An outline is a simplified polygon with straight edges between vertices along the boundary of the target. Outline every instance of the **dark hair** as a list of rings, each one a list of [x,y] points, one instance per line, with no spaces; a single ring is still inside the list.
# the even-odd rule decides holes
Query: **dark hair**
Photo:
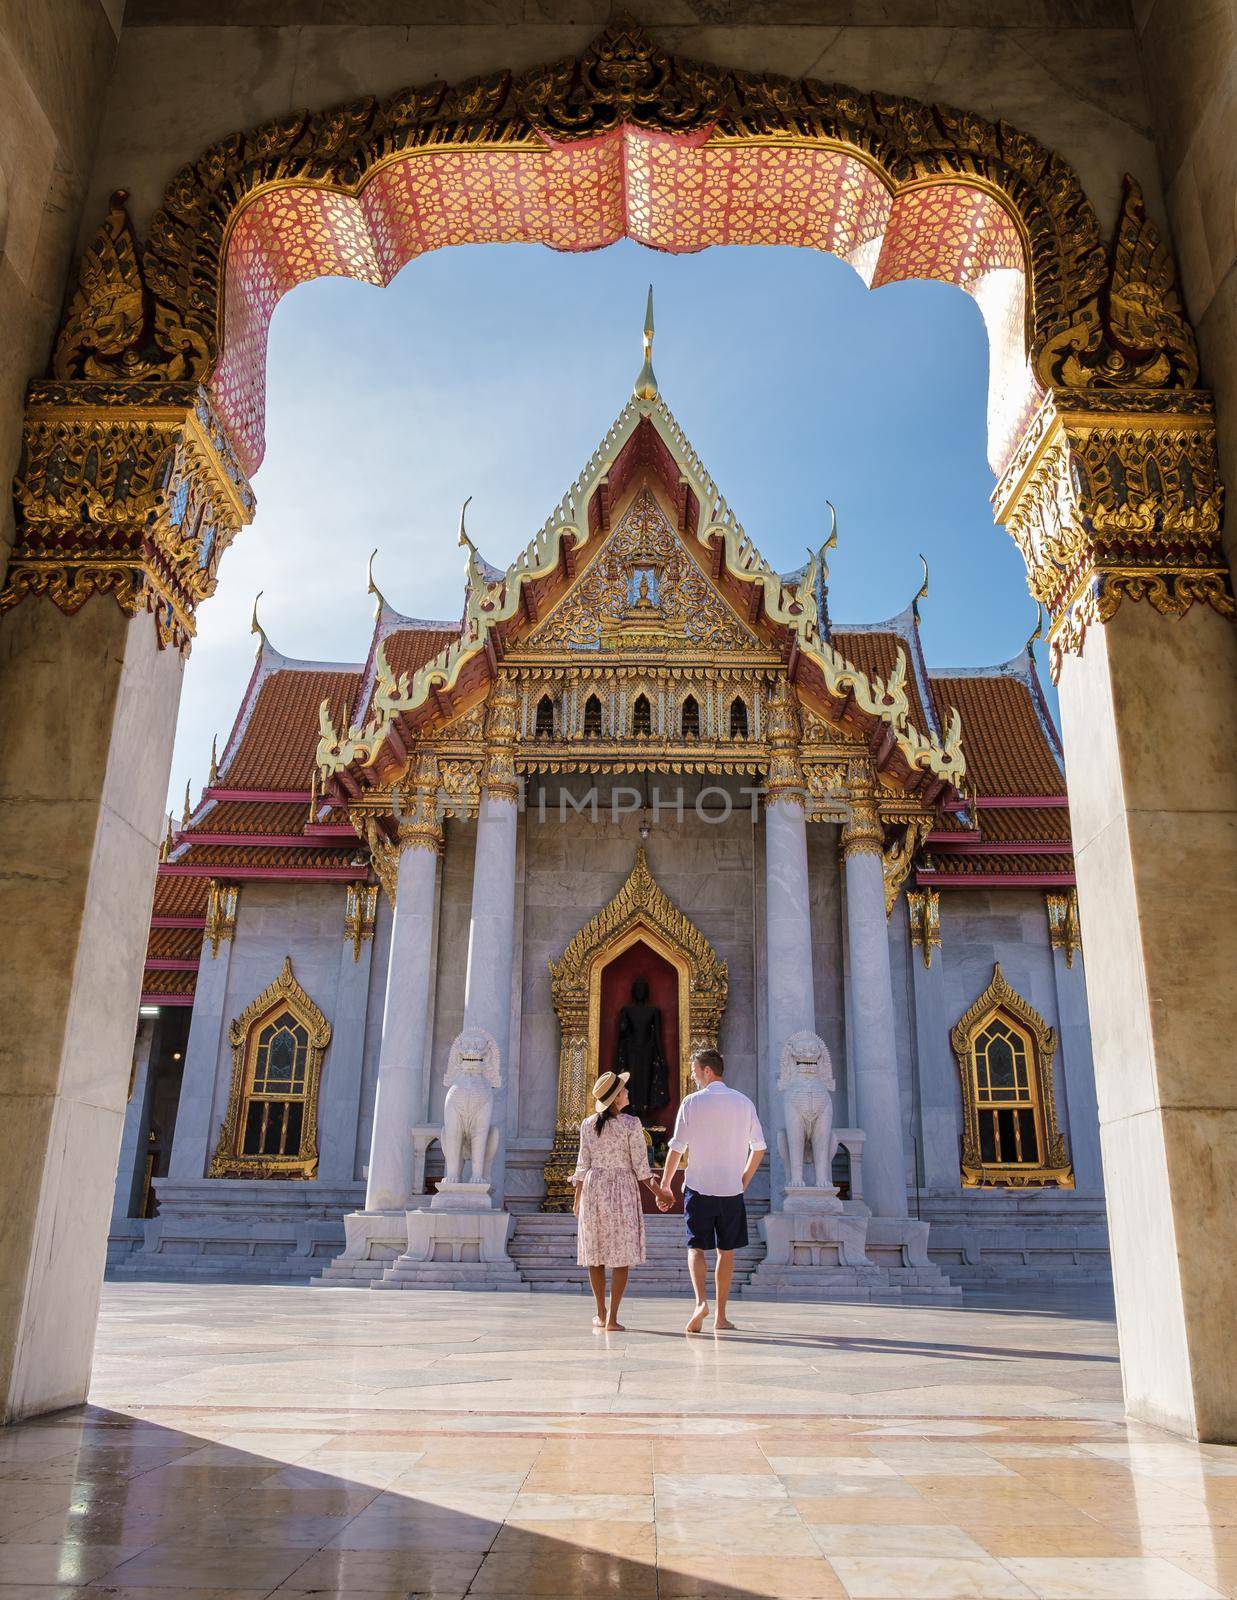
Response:
[[[710,1070],[719,1077],[724,1076],[724,1060],[720,1052],[713,1048],[705,1048],[694,1051],[692,1059]]]
[[[595,1118],[595,1133],[600,1136],[606,1122],[618,1114],[613,1099]]]

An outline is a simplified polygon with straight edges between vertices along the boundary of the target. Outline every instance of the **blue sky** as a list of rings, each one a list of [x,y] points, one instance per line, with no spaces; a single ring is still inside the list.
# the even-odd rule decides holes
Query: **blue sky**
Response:
[[[961,291],[936,283],[893,284],[871,293],[841,260],[789,247],[712,249],[693,256],[664,256],[628,242],[588,255],[559,254],[537,246],[460,246],[413,261],[385,291],[347,280],[323,279],[295,290],[277,308],[270,335],[266,460],[254,479],[259,512],[224,558],[219,593],[199,611],[199,633],[188,665],[168,802],[178,815],[187,779],[196,797],[207,776],[211,735],[226,736],[253,664],[250,605],[261,588],[260,616],[274,646],[293,658],[363,661],[373,625],[365,563],[377,545],[376,578],[392,606],[415,617],[459,617],[464,558],[456,543],[460,502],[470,494],[469,529],[488,561],[505,566],[543,522],[626,401],[639,366],[646,285],[654,283],[657,330],[654,359],[660,390],[740,519],[775,568],[795,568],[828,527],[827,498],[839,508],[839,546],[831,558],[830,611],[835,622],[877,621],[901,611],[920,584],[919,551],[931,564],[931,594],[920,610],[930,666],[990,665],[1017,654],[1033,626],[1034,611],[1013,541],[992,522],[985,445],[987,337],[976,305]]]

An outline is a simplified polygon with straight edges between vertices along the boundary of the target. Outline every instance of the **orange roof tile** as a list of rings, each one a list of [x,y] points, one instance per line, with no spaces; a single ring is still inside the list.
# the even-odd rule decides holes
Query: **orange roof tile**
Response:
[[[977,812],[981,838],[990,841],[1027,841],[1046,842],[1059,840],[1068,846],[1071,836],[1068,810],[1064,808],[1044,808],[982,808]]]
[[[174,865],[219,868],[219,877],[226,877],[229,867],[251,867],[304,869],[309,868],[340,868],[348,865],[356,844],[345,840],[341,849],[286,848],[263,846],[252,847],[233,845],[193,845],[182,855],[178,856]]]
[[[202,929],[168,929],[156,928],[151,930],[147,953],[148,959],[198,959],[204,936]]]
[[[969,675],[949,676],[930,674],[937,704],[956,706],[962,719],[962,737],[969,785],[978,795],[1065,795],[1064,779],[1032,701],[1032,691],[1025,680],[1009,675]]]
[[[981,876],[1032,876],[1073,874],[1075,869],[1073,856],[1067,853],[1062,855],[1016,854],[985,855],[980,852],[952,855],[944,851],[937,853],[928,848],[933,865],[919,869],[935,875],[962,878]]]
[[[169,875],[161,873],[157,876],[153,909],[153,916],[204,917],[209,890],[207,880]]]
[[[299,802],[289,804],[247,801],[222,801],[213,805],[192,823],[184,835],[190,839],[194,833],[260,834],[285,836],[302,833],[308,819],[308,806]]]
[[[397,674],[419,670],[459,637],[459,628],[426,628],[393,629],[383,640],[386,658],[393,672]]]
[[[275,669],[261,681],[236,750],[227,752],[217,780],[231,788],[300,790],[308,789],[319,735],[319,705],[325,698],[338,714],[339,706],[351,704],[360,680],[360,672],[349,668],[289,667]]]
[[[194,993],[197,975],[195,971],[145,971],[142,980],[142,991],[144,995],[190,995]]]

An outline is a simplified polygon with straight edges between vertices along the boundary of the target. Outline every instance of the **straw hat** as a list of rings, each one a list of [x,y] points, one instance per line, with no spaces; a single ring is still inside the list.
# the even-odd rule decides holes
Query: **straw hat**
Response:
[[[599,1114],[609,1106],[622,1086],[626,1084],[630,1077],[630,1072],[616,1073],[607,1070],[596,1081],[591,1092],[596,1110]]]

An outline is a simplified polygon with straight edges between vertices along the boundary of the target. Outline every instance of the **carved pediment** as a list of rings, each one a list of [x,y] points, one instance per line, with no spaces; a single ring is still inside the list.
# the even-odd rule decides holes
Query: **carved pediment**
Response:
[[[584,573],[528,641],[529,648],[632,654],[669,650],[738,651],[762,649],[761,641],[747,628],[693,559],[649,488],[641,488]]]

